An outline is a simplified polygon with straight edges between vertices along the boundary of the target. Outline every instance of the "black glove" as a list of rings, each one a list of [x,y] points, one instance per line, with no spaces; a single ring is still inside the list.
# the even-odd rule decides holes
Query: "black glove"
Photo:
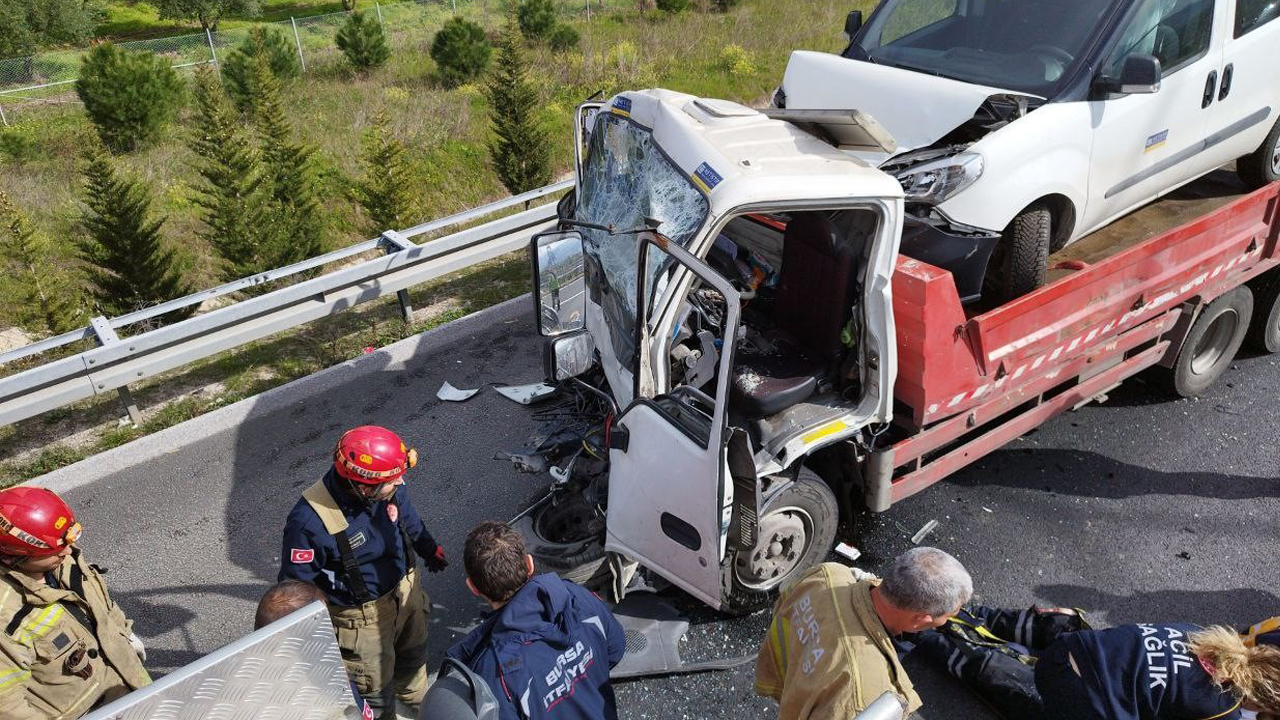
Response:
[[[424,558],[424,564],[429,572],[436,573],[443,571],[449,564],[446,558],[445,551],[442,545],[437,545],[434,554]]]

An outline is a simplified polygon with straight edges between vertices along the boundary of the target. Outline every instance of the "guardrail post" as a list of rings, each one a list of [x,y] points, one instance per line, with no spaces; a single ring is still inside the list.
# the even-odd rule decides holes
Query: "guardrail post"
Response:
[[[385,252],[392,253],[399,252],[416,246],[417,245],[394,230],[384,230],[381,236]],[[406,324],[411,323],[413,310],[409,293],[407,289],[397,291],[402,318]]]
[[[206,36],[211,53],[212,61],[216,69],[220,70],[220,66],[216,55],[216,51],[210,30],[206,27]]]
[[[96,316],[90,322],[90,326],[94,332],[97,343],[101,346],[114,345],[121,341],[104,316]],[[131,421],[135,427],[140,427],[142,422],[140,412],[126,384],[117,389],[118,394]]]
[[[302,72],[306,72],[305,59],[303,52],[295,19],[292,16],[290,19],[300,62]]]

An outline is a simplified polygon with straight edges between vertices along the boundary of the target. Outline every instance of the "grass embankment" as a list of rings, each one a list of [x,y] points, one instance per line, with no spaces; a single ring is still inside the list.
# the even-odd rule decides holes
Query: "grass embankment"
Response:
[[[400,323],[393,302],[376,303],[211,358],[131,388],[144,414],[143,428],[118,427],[119,403],[112,395],[88,401],[0,429],[0,485],[17,482],[358,355],[364,347],[385,344],[528,290],[527,260],[519,252],[414,290],[415,323]],[[780,80],[791,49],[837,50],[847,2],[832,0],[747,0],[729,14],[594,13],[591,22],[573,21],[583,36],[581,49],[557,55],[542,47],[530,51],[530,63],[544,101],[543,119],[552,132],[554,164],[561,174],[571,169],[570,117],[577,102],[598,90],[605,97],[623,89],[657,86],[760,105]],[[388,66],[363,79],[348,71],[337,52],[309,61],[307,73],[287,87],[289,110],[301,136],[321,149],[330,245],[340,247],[375,235],[348,191],[359,169],[359,139],[380,109],[389,115],[391,131],[408,143],[418,172],[415,184],[420,203],[413,222],[453,213],[505,194],[489,165],[485,144],[489,135],[486,101],[479,85],[443,90],[432,81],[433,67],[426,50],[435,26],[424,23],[391,36],[396,52]],[[88,125],[78,108],[52,108],[11,131],[25,134],[33,151],[21,159],[0,157],[0,185],[55,239],[76,235],[77,152]],[[131,171],[151,182],[169,219],[164,230],[169,241],[188,252],[196,285],[206,288],[217,283],[212,253],[194,236],[199,222],[193,199],[191,157],[183,142],[184,119],[158,144],[123,159]],[[479,19],[480,7],[473,3],[466,8]]]

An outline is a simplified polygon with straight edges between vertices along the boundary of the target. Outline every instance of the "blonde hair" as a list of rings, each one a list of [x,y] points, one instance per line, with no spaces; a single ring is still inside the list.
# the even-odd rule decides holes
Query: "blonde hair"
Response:
[[[1248,648],[1235,630],[1221,626],[1213,626],[1190,634],[1188,646],[1195,655],[1210,662],[1214,669],[1212,675],[1213,681],[1219,685],[1229,687],[1232,691],[1271,712],[1280,712],[1280,649],[1266,644]]]

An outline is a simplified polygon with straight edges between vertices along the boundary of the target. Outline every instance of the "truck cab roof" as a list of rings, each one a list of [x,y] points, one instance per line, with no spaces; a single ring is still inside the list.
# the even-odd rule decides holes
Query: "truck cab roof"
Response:
[[[770,118],[758,111],[731,101],[701,98],[660,88],[622,93],[612,98],[602,110],[622,115],[651,130],[662,150],[709,198],[713,218],[742,205],[801,205],[816,200],[836,198],[900,200],[902,188],[896,179],[789,122]]]

